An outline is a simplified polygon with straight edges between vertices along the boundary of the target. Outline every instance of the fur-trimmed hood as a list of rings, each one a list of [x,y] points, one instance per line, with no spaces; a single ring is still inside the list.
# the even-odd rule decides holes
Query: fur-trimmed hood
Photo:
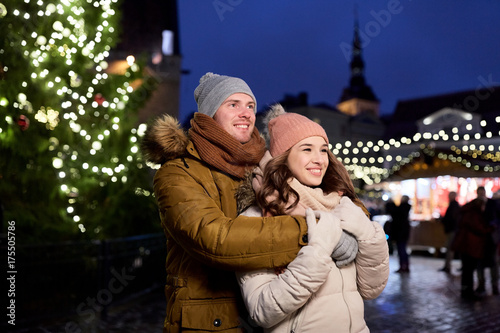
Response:
[[[257,205],[256,196],[252,184],[252,180],[254,175],[253,172],[247,172],[243,181],[237,189],[236,188],[235,196],[237,203],[237,211],[239,215],[244,211],[251,206]]]
[[[189,137],[175,117],[168,115],[164,115],[156,119],[147,129],[141,143],[141,151],[146,161],[158,164],[162,164],[172,159],[182,156],[186,154],[186,148],[189,142]]]

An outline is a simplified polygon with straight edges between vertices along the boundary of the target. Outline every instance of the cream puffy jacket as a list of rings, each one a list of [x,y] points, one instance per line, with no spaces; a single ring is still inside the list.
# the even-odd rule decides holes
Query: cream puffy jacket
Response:
[[[252,319],[268,332],[370,332],[364,320],[364,300],[373,299],[380,295],[386,285],[389,274],[389,254],[385,234],[381,225],[366,218],[358,220],[353,228],[347,228],[344,222],[342,228],[354,234],[358,240],[359,250],[355,261],[347,266],[339,269],[328,255],[323,251],[318,251],[309,245],[302,248],[295,260],[290,263],[284,273],[277,275],[274,270],[260,270],[236,274],[247,308]],[[252,207],[243,214],[249,216],[260,216],[258,207]]]

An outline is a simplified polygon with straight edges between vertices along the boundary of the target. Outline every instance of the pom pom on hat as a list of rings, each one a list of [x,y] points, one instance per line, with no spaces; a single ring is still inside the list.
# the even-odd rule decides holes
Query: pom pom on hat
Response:
[[[250,88],[245,81],[239,78],[215,74],[210,72],[208,72],[200,78],[200,82],[194,93],[194,98],[198,105],[198,112],[205,114],[211,117],[213,117],[218,109],[227,98],[233,94],[238,93],[244,93],[252,97],[255,103],[255,110],[257,110],[256,98]]]
[[[270,111],[265,117],[265,122],[268,121],[269,149],[272,156],[277,157],[292,147],[303,139],[314,136],[319,136],[324,138],[327,144],[329,143],[328,137],[322,126],[304,116],[294,113],[286,113],[281,105],[277,104],[272,107]]]

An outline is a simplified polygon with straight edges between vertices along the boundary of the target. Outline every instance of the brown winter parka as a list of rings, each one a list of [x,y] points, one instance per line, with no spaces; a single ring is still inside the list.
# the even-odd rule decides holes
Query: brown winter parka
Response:
[[[284,266],[294,259],[304,242],[307,226],[304,217],[281,216],[265,218],[238,216],[235,192],[242,181],[213,168],[202,161],[192,142],[187,137],[173,117],[165,116],[148,128],[143,143],[144,156],[151,162],[161,164],[154,177],[154,189],[162,224],[167,240],[166,270],[167,274],[165,292],[167,303],[164,332],[242,332],[255,330],[248,318],[233,271],[243,271]]]

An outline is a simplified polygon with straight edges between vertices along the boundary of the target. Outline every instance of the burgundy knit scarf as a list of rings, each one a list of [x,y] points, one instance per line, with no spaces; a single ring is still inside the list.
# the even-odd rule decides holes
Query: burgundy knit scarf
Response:
[[[189,131],[189,135],[203,161],[218,169],[238,178],[244,178],[246,171],[255,167],[263,156],[265,151],[265,141],[259,134],[255,127],[249,142],[242,144],[223,129],[220,126],[213,118],[201,113],[195,113],[194,117],[191,121],[191,128]]]

